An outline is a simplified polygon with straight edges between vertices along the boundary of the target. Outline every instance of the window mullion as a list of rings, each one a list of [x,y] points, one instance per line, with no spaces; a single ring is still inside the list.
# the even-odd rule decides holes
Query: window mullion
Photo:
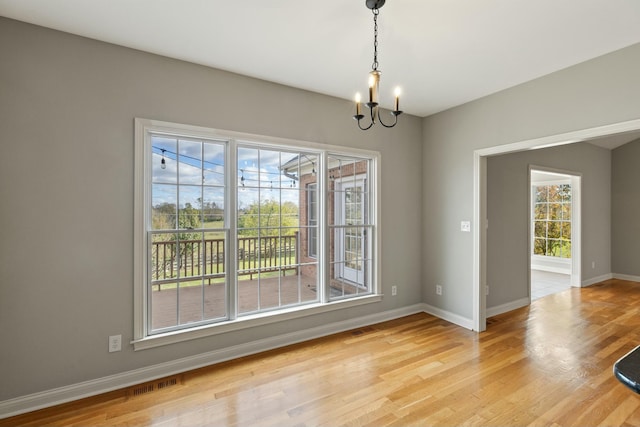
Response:
[[[329,241],[328,218],[328,203],[325,202],[329,199],[327,180],[328,170],[328,154],[325,150],[319,157],[319,161],[317,185],[317,222],[318,226],[317,231],[318,249],[318,267],[319,275],[318,279],[321,291],[320,294],[320,303],[326,303],[329,301],[330,291],[330,280],[331,250]]]
[[[237,291],[238,287],[238,257],[232,255],[238,253],[238,249],[237,244],[238,240],[237,219],[238,214],[237,197],[238,185],[237,174],[238,170],[237,151],[237,140],[231,139],[228,146],[226,155],[227,163],[226,171],[228,172],[226,179],[227,188],[226,197],[225,221],[228,225],[227,242],[227,248],[225,256],[225,268],[227,272],[228,288],[227,306],[229,320],[236,320],[238,313],[238,295]]]

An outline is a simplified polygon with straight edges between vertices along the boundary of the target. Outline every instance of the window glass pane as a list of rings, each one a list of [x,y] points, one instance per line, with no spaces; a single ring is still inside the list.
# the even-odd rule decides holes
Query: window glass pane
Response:
[[[545,239],[538,238],[534,239],[534,254],[537,255],[546,255],[546,239]]]
[[[197,229],[202,227],[202,213],[201,209],[202,203],[202,194],[201,196],[202,187],[187,185],[180,185],[178,191],[179,191],[178,216],[178,229]]]
[[[151,161],[152,175],[151,179],[153,183],[177,183],[177,139],[155,135],[151,135]]]
[[[547,221],[536,221],[535,223],[534,232],[534,236],[538,238],[546,238]]]
[[[203,165],[203,184],[208,185],[214,185],[223,186],[225,183],[225,145],[217,143],[205,143],[203,148],[204,152]]]
[[[175,279],[178,274],[178,261],[177,247],[175,241],[176,235],[171,233],[152,233],[151,252],[151,269],[150,274],[151,278],[152,288],[160,290],[162,285],[157,283],[168,280]]]
[[[238,187],[258,187],[259,183],[258,154],[258,149],[240,147],[238,150]]]
[[[563,214],[562,218],[565,220],[571,220],[571,205],[570,203],[566,203],[562,205]]]
[[[281,206],[278,200],[274,198],[275,195],[269,192],[262,191],[260,196],[261,198],[260,204],[257,208],[259,213],[259,222],[257,225],[261,228],[260,235],[265,236],[278,234],[278,227],[280,226],[281,212]]]
[[[297,190],[283,189],[281,192],[281,198],[282,204],[281,208],[282,224],[283,227],[293,227],[297,228],[300,224],[300,205],[301,201],[304,201],[303,196],[306,196],[305,192]]]
[[[561,187],[560,189],[562,197],[562,201],[566,203],[570,202],[572,198],[571,191],[571,185],[567,184],[566,184],[559,186]]]
[[[204,223],[203,224],[203,228],[224,228],[225,226],[224,222],[225,202],[225,192],[224,188],[218,187],[203,187],[203,196],[202,211]]]
[[[548,186],[548,201],[551,202],[561,202],[562,200],[562,195],[560,191],[560,186],[556,185],[552,185]]]
[[[259,174],[260,186],[263,188],[280,188],[280,153],[277,151],[259,150]]]
[[[245,229],[242,236],[238,237],[238,241],[237,245],[238,253],[237,257],[238,261],[238,271],[243,274],[251,270],[255,270],[259,268],[260,262],[259,255],[260,257],[259,248],[258,229]]]
[[[204,238],[203,233],[194,232],[192,233],[180,233],[178,236],[178,247],[179,253],[178,266],[180,278],[185,279],[193,277],[200,277],[204,272],[202,255],[204,242],[203,241]]]
[[[549,219],[552,220],[558,220],[562,219],[562,205],[558,203],[553,203],[549,204]]]
[[[547,256],[551,256],[558,257],[560,256],[561,246],[561,241],[557,239],[548,239],[547,242]]]
[[[203,289],[202,278],[198,277],[193,280],[181,280],[179,287],[179,324],[183,325],[188,323],[199,322],[203,320]]]
[[[153,230],[174,229],[176,228],[177,209],[177,189],[176,185],[152,184],[152,194],[151,225]]]
[[[545,202],[549,201],[548,200],[547,191],[547,187],[545,186],[535,186],[536,203]]]
[[[286,153],[282,153],[280,170],[281,176],[280,175],[281,185],[284,188],[298,188],[300,179],[300,168],[306,160],[300,154]]]
[[[567,240],[571,240],[571,224],[572,223],[564,221],[566,222],[562,222],[562,239]]]
[[[224,232],[217,232],[209,231],[204,234],[204,275],[208,278],[207,283],[221,283],[226,276],[225,272],[226,241],[226,236]]]
[[[158,285],[151,287],[151,306],[150,310],[151,314],[151,330],[156,331],[165,328],[177,326],[178,322],[178,311],[177,307],[178,301],[178,282],[169,282],[161,285],[161,290],[158,289]]]
[[[547,235],[548,238],[553,239],[559,239],[561,236],[560,223],[558,222],[548,222]]]
[[[547,215],[548,205],[547,203],[537,203],[535,206],[534,218],[537,219],[547,219]]]
[[[192,184],[201,185],[203,182],[202,157],[202,143],[198,141],[179,140],[178,168],[179,180],[180,184]]]
[[[243,229],[256,228],[259,222],[259,191],[256,189],[244,188],[239,190],[237,195],[238,201],[238,224],[239,234],[244,234]]]
[[[298,188],[299,174],[299,165],[306,161],[308,163],[305,157],[301,156],[299,153],[285,152],[281,152],[280,156],[279,174],[280,186],[283,188]]]
[[[224,279],[206,278],[204,286],[204,300],[205,302],[203,315],[204,319],[224,319],[228,317],[226,305],[227,295],[227,287]]]

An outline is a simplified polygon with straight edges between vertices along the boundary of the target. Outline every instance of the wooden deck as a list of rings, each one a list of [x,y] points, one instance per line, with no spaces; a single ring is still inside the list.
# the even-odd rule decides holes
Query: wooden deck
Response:
[[[182,324],[209,319],[222,318],[226,316],[224,286],[220,284],[213,284],[202,287],[190,287],[182,288],[179,292],[174,289],[154,290],[152,296],[152,321],[153,329],[157,329],[175,326],[177,321],[176,306],[179,305],[179,323]],[[241,314],[249,313],[264,309],[276,308],[301,303],[306,303],[317,301],[316,282],[315,276],[297,275],[291,271],[282,276],[259,279],[254,275],[252,280],[245,276],[240,279],[238,289],[238,309]],[[347,295],[357,292],[355,287],[334,280],[331,292],[341,294],[342,288]],[[202,319],[203,308],[206,319]]]
[[[176,305],[179,304],[180,324],[201,321],[203,305],[206,319],[225,317],[225,290],[222,284],[213,284],[202,287],[192,287],[182,288],[179,292],[172,290],[153,291],[153,303],[152,322],[154,329],[173,326],[176,324]],[[260,309],[274,308],[294,304],[300,302],[309,302],[317,300],[315,277],[291,274],[283,276],[260,279],[256,278],[239,280],[238,293],[239,313],[246,313],[254,312]]]

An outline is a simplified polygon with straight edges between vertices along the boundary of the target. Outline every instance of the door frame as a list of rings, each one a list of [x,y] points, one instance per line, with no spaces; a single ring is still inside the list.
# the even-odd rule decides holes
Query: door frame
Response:
[[[543,166],[533,165],[529,165],[528,174],[528,199],[529,203],[528,210],[528,228],[529,254],[528,259],[529,303],[531,303],[532,297],[531,264],[531,258],[533,251],[533,237],[534,231],[532,227],[533,218],[533,204],[532,181],[531,177],[533,171],[547,172],[560,175],[569,178],[571,182],[571,275],[570,284],[574,287],[580,287],[582,282],[581,279],[581,239],[582,235],[581,231],[582,189],[582,174],[577,172]]]
[[[472,290],[473,310],[472,329],[479,332],[486,330],[486,268],[487,210],[487,157],[514,152],[552,147],[574,143],[578,143],[601,137],[640,130],[640,119],[633,120],[606,125],[539,138],[474,150],[473,211],[473,223],[477,225],[472,227],[473,235],[473,277]]]

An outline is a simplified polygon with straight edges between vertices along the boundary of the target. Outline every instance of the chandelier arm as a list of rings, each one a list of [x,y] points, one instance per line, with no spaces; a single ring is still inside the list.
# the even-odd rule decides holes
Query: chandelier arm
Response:
[[[366,130],[370,129],[373,125],[374,124],[373,120],[367,127],[362,127],[362,125],[360,123],[361,119],[365,116],[361,115],[359,116],[354,116],[354,119],[357,120],[358,127],[362,130]]]
[[[384,123],[381,118],[379,109],[378,111],[378,122],[383,126],[387,128],[391,128],[395,126],[397,124],[398,120],[398,115],[402,113],[400,112],[394,112],[390,113],[395,116],[394,117],[395,119],[393,124],[389,125]]]

